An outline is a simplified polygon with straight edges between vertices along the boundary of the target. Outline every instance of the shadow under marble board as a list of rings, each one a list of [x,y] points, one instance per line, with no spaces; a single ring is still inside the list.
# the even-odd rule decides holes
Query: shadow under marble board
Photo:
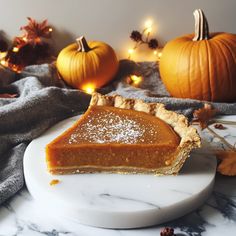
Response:
[[[88,174],[66,175],[52,175],[47,172],[45,157],[45,145],[68,128],[80,117],[76,116],[65,120],[54,126],[41,136],[30,143],[25,153],[24,160],[24,171],[27,188],[31,194],[43,208],[53,210],[64,217],[92,226],[108,228],[136,228],[154,225],[169,221],[180,217],[192,211],[202,205],[209,196],[212,190],[214,182],[216,167],[216,161],[215,157],[194,153],[190,157],[185,164],[178,176],[129,175],[109,174]],[[53,186],[49,183],[54,179],[58,179],[59,183]]]

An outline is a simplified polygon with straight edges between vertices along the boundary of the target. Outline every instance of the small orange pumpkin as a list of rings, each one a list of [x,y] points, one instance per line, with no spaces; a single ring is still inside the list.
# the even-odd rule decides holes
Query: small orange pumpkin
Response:
[[[195,23],[195,35],[192,34],[183,36],[168,42],[164,48],[160,62],[160,72],[162,80],[170,94],[175,97],[184,98],[189,98],[209,101],[224,102],[231,102],[236,101],[236,34],[224,33],[217,33],[209,34],[207,20],[202,11],[199,9],[194,11]]]
[[[63,49],[59,54],[57,60],[57,68],[60,74],[66,83],[74,88],[85,90],[89,87],[94,88],[100,88],[111,80],[112,80],[116,73],[118,69],[118,61],[115,53],[113,49],[108,44],[101,42],[95,41],[87,42],[84,37],[77,38],[77,43],[72,44]]]

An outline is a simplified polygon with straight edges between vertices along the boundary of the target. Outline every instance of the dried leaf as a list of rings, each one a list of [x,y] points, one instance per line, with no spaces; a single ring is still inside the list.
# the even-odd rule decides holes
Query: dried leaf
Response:
[[[2,93],[4,94],[0,94],[0,98],[15,98],[17,95],[18,94],[14,94]]]
[[[48,26],[48,24],[47,20],[45,20],[40,23],[36,22],[37,21],[29,17],[27,19],[29,20],[28,25],[24,26],[23,25],[20,29],[25,31],[26,33],[27,41],[34,44],[37,43],[39,43],[41,40],[41,38],[50,38],[51,36],[50,26]]]
[[[231,176],[236,176],[236,151],[219,151],[216,153],[216,157],[221,161],[217,169],[217,171],[224,175]]]
[[[204,104],[204,107],[194,111],[193,115],[194,117],[194,121],[199,123],[201,128],[201,129],[205,129],[208,125],[210,120],[216,115],[217,111],[217,110],[212,108],[212,106],[208,104]]]
[[[223,130],[227,128],[226,127],[219,123],[216,123],[214,126],[215,129]]]

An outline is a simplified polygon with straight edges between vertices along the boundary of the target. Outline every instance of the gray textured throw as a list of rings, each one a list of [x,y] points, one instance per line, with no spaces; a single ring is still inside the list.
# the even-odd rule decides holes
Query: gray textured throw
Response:
[[[51,126],[64,119],[82,112],[87,108],[91,96],[77,90],[68,88],[58,77],[54,67],[46,64],[43,65],[27,67],[21,74],[16,74],[0,67],[0,93],[17,93],[19,97],[13,98],[0,98],[0,197],[0,203],[1,203],[16,193],[23,186],[24,182],[23,169],[22,165],[24,152],[29,142],[40,135]],[[137,64],[129,61],[121,61],[118,75],[112,84],[100,90],[103,93],[117,93],[126,97],[141,98],[150,102],[160,102],[165,104],[167,108],[183,113],[188,116],[191,116],[193,110],[202,106],[204,102],[186,99],[180,99],[170,98],[159,78],[159,76],[156,63],[141,63]],[[127,84],[125,78],[127,74],[139,72],[145,77],[144,81],[140,84],[140,88],[135,88]],[[219,103],[213,103],[214,107],[219,110],[222,114],[236,114],[236,103],[227,104]]]

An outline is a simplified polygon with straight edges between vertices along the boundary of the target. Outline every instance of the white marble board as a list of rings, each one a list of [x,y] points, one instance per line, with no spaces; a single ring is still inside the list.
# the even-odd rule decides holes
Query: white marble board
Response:
[[[27,188],[31,194],[43,208],[53,210],[55,213],[84,224],[100,227],[111,228],[135,228],[149,226],[162,223],[179,217],[197,208],[207,199],[211,192],[214,182],[216,163],[215,158],[201,154],[193,153],[185,164],[181,172],[178,176],[170,176],[134,175],[102,174],[54,175],[49,174],[46,169],[45,154],[45,145],[73,124],[78,118],[78,116],[61,122],[50,129],[40,137],[32,141],[29,145],[25,153],[24,160],[24,171]],[[49,184],[52,179],[56,179],[60,180],[59,184],[52,186]]]

